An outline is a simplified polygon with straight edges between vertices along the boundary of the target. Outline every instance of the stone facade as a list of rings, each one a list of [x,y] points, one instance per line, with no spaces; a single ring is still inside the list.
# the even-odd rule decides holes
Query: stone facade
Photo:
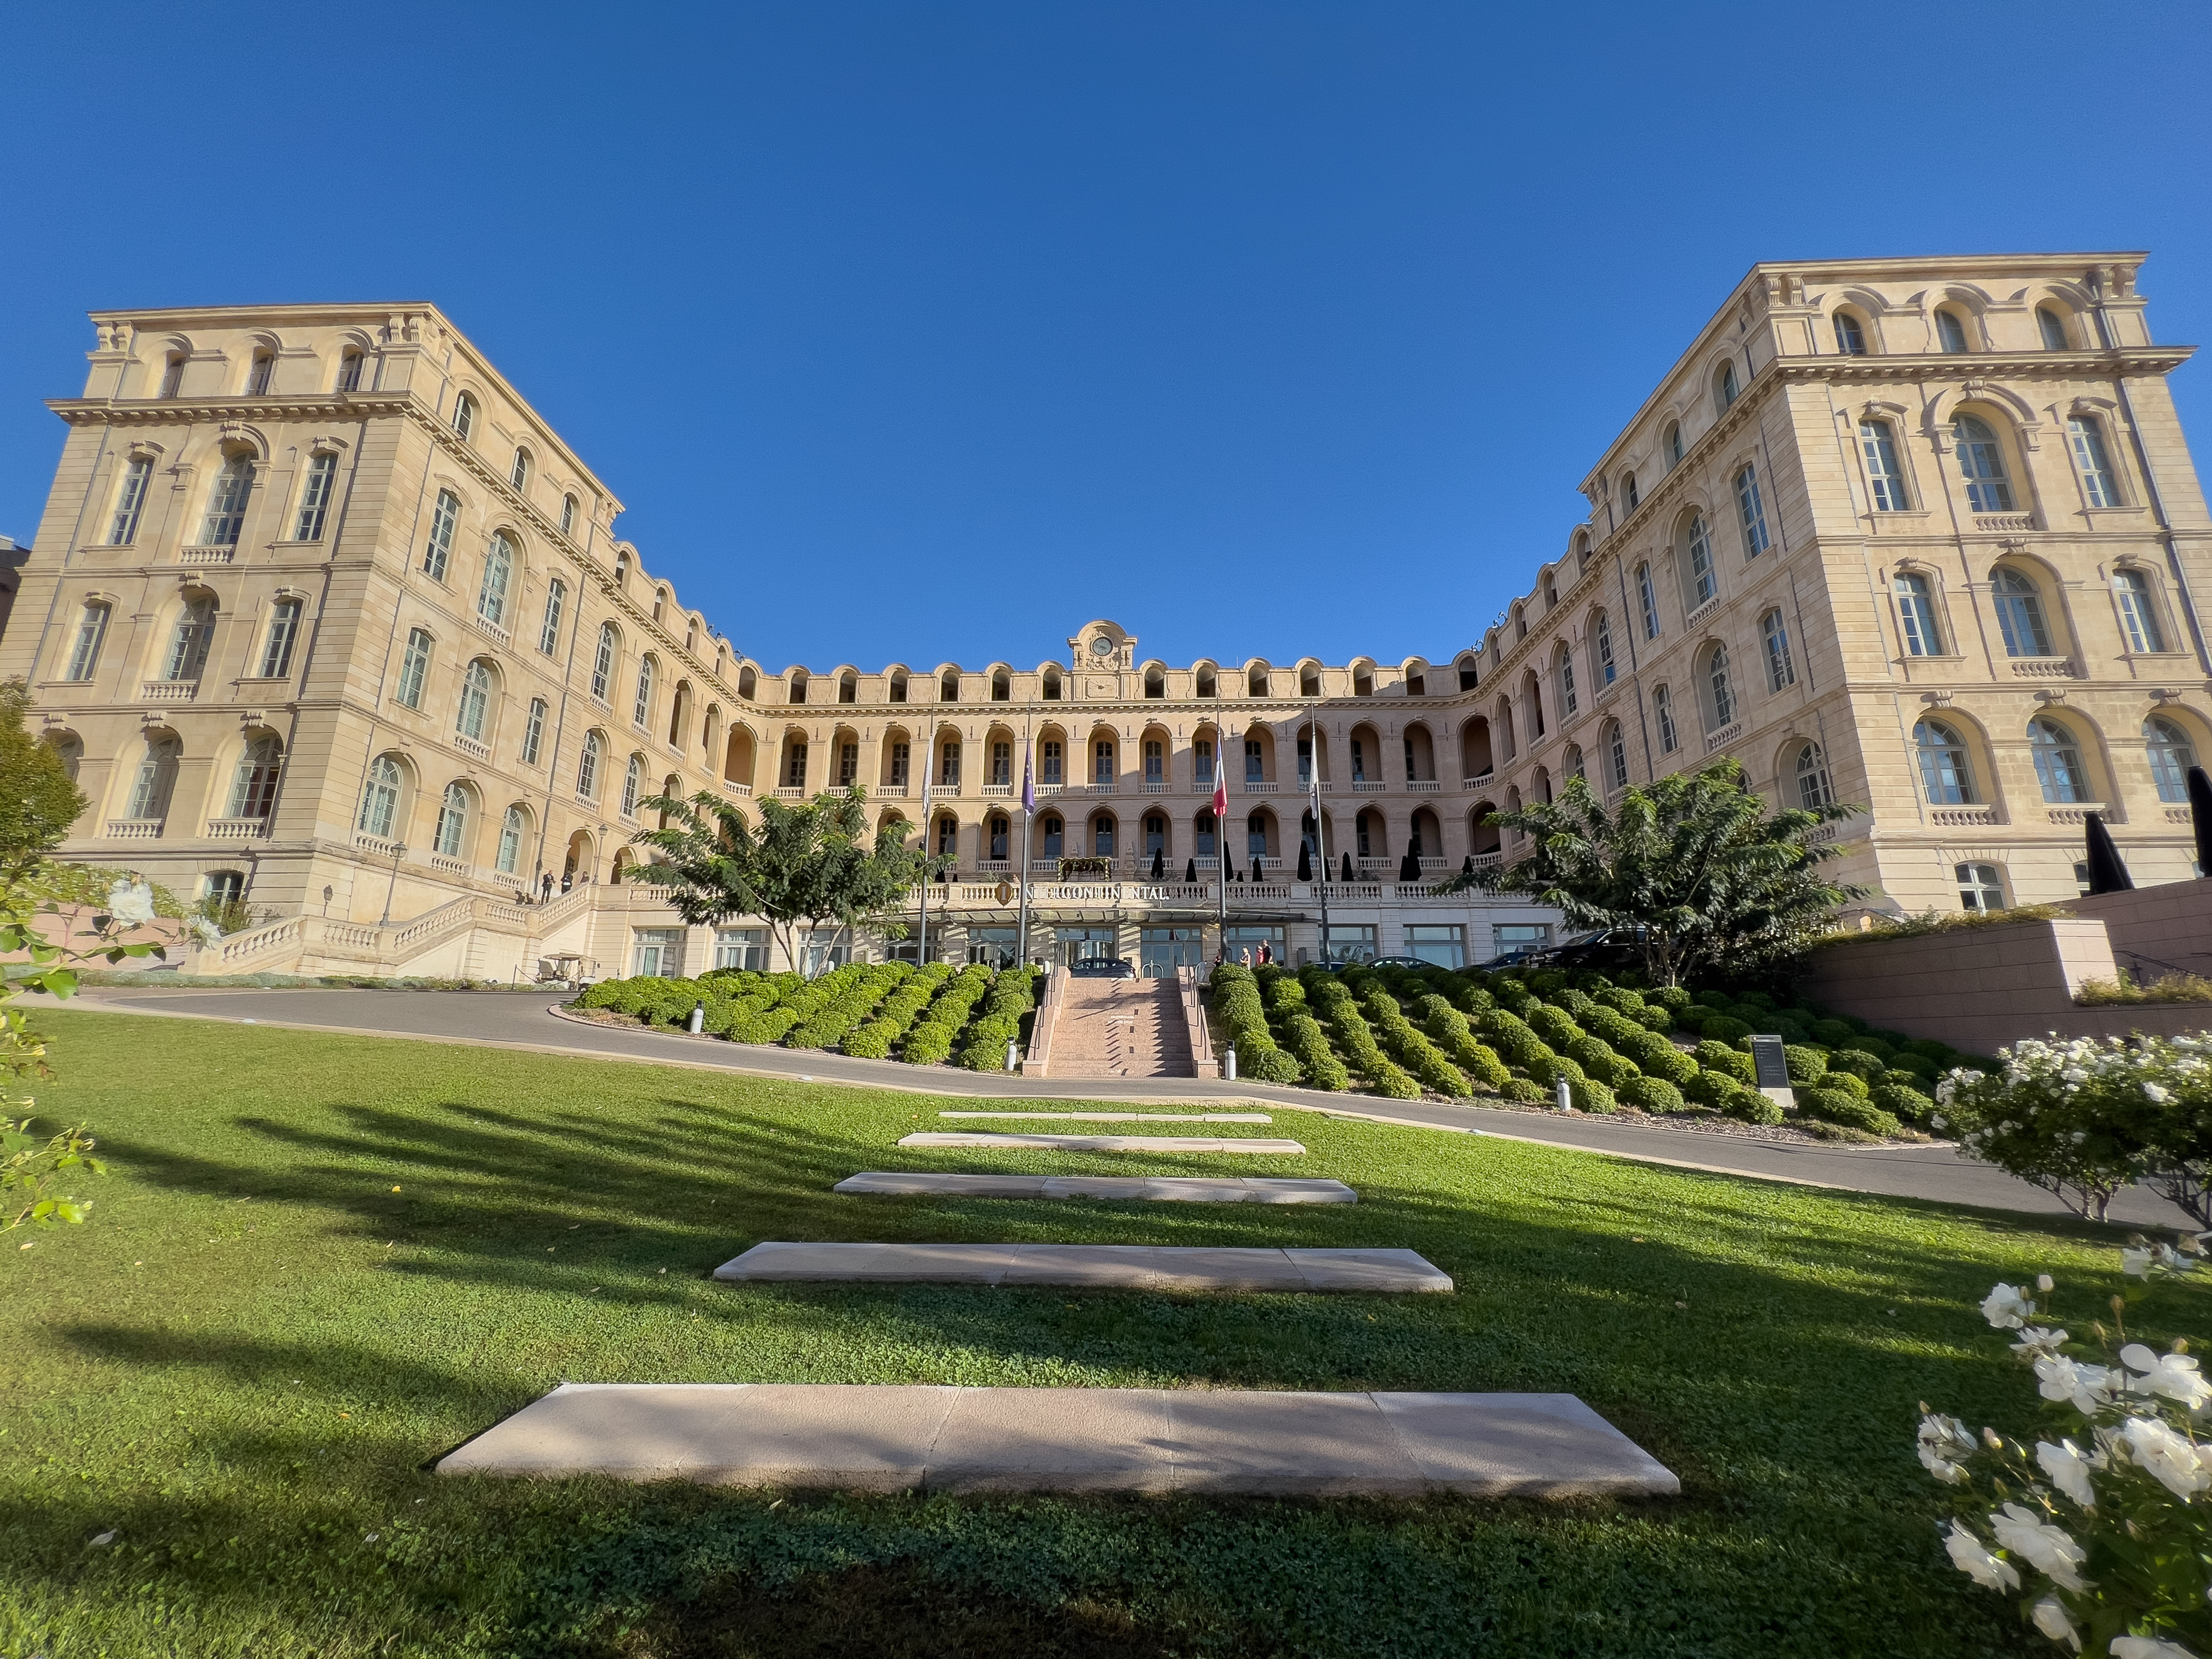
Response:
[[[2188,351],[2151,345],[2131,254],[1762,264],[1750,273],[1586,479],[1593,516],[1478,646],[1436,659],[1163,664],[1115,622],[1088,622],[1047,662],[772,669],[738,653],[612,532],[620,504],[434,306],[311,306],[98,314],[85,396],[52,404],[69,429],[52,497],[0,646],[0,672],[25,675],[93,805],[64,854],[142,871],[185,893],[240,890],[273,925],[224,944],[222,967],[368,967],[503,975],[568,950],[599,973],[751,957],[752,932],[687,929],[623,875],[644,795],[712,789],[740,799],[862,784],[878,814],[917,819],[928,772],[931,848],[957,859],[956,879],[932,891],[933,947],[1000,953],[1028,879],[1033,952],[1113,951],[1160,968],[1212,955],[1226,851],[1231,951],[1271,939],[1289,960],[1316,949],[1322,890],[1294,876],[1316,772],[1324,846],[1339,945],[1475,960],[1554,920],[1539,909],[1436,894],[1441,873],[1511,854],[1483,819],[1583,771],[1601,791],[1730,753],[1777,799],[1818,791],[1870,806],[1840,829],[1846,872],[1898,908],[1972,903],[2069,897],[2084,812],[2104,811],[2142,882],[2190,874],[2186,808],[2166,798],[2175,764],[2212,750],[2212,669],[2191,595],[2212,582],[2204,504],[2162,378]],[[1039,805],[1024,840],[1024,760],[1036,767]],[[1227,824],[1210,811],[1216,770],[1227,778]],[[813,956],[889,947],[836,938]]]

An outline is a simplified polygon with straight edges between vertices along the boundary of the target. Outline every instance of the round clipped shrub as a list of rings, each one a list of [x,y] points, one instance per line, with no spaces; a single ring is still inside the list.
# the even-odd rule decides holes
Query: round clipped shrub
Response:
[[[1946,1044],[1937,1040],[1927,1038],[1916,1038],[1905,1044],[1905,1052],[1922,1057],[1941,1066],[1945,1066],[1953,1060],[1955,1052]]]
[[[1618,1048],[1624,1042],[1644,1031],[1644,1028],[1613,1008],[1601,1005],[1595,1006],[1581,1021],[1585,1031]]]
[[[1850,1025],[1839,1018],[1826,1018],[1815,1020],[1811,1031],[1816,1042],[1823,1046],[1833,1048],[1850,1047],[1856,1041],[1857,1033]]]
[[[1302,1011],[1292,1013],[1285,1021],[1284,1028],[1288,1050],[1298,1059],[1307,1086],[1331,1091],[1343,1091],[1350,1086],[1350,1074],[1344,1063],[1334,1055],[1321,1024],[1310,1014]]]
[[[1723,1109],[1727,1115],[1740,1121],[1761,1125],[1778,1125],[1784,1121],[1784,1112],[1779,1104],[1756,1091],[1742,1091],[1729,1098]]]
[[[1748,1005],[1766,1012],[1773,1012],[1778,1006],[1771,994],[1759,991],[1750,991],[1743,994],[1738,1000],[1740,1003]]]
[[[1531,1008],[1523,1017],[1526,1023],[1537,1036],[1555,1048],[1563,1048],[1568,1042],[1583,1035],[1582,1028],[1564,1011],[1548,1005],[1539,1005]]]
[[[1637,1066],[1600,1039],[1586,1036],[1576,1039],[1565,1048],[1566,1056],[1579,1064],[1589,1076],[1614,1089],[1642,1073]]]
[[[1304,1070],[1299,1061],[1279,1047],[1271,1047],[1252,1054],[1248,1062],[1240,1049],[1240,1075],[1259,1081],[1279,1084],[1297,1084],[1304,1079]]]
[[[1747,1022],[1724,1015],[1717,1015],[1705,1019],[1699,1027],[1699,1034],[1705,1039],[1731,1044],[1753,1034],[1753,1027]]]
[[[896,1019],[884,1018],[872,1021],[848,1033],[843,1041],[842,1052],[850,1056],[875,1059],[888,1058],[893,1042],[903,1028],[902,1023]]]
[[[1530,989],[1539,997],[1548,998],[1569,984],[1570,975],[1561,969],[1547,969],[1535,971],[1527,976],[1527,982]]]
[[[1869,1082],[1880,1077],[1887,1068],[1879,1056],[1862,1048],[1844,1048],[1831,1053],[1826,1060],[1830,1073],[1846,1073]]]
[[[1699,1068],[1696,1059],[1656,1033],[1646,1032],[1620,1045],[1620,1052],[1635,1062],[1644,1074],[1680,1085],[1697,1074]]]
[[[1647,1112],[1664,1114],[1679,1113],[1685,1109],[1686,1102],[1682,1091],[1672,1083],[1657,1078],[1640,1075],[1619,1086],[1618,1092],[1620,1102]]]
[[[1736,1096],[1751,1091],[1730,1073],[1713,1071],[1702,1071],[1683,1085],[1681,1091],[1686,1100],[1694,1104],[1724,1110]]]
[[[1895,1115],[1843,1090],[1817,1086],[1798,1097],[1799,1111],[1804,1115],[1877,1135],[1896,1136],[1902,1127]]]
[[[1555,1055],[1535,1061],[1525,1068],[1532,1079],[1549,1090],[1564,1076],[1572,1087],[1577,1087],[1589,1081],[1588,1076],[1577,1063],[1568,1058]]]
[[[1808,1087],[1821,1079],[1827,1069],[1826,1057],[1819,1048],[1788,1043],[1784,1050],[1792,1088]]]
[[[1631,1012],[1629,1016],[1648,1030],[1662,1034],[1674,1030],[1677,1022],[1675,1014],[1665,1006],[1648,1002],[1643,1008]]]
[[[1695,1004],[1718,1010],[1726,1008],[1733,1005],[1735,999],[1727,992],[1711,989],[1697,992],[1691,1000]]]
[[[1863,1101],[1870,1099],[1871,1086],[1866,1079],[1854,1073],[1832,1070],[1821,1079],[1818,1086],[1839,1091]]]
[[[1750,1054],[1725,1043],[1709,1038],[1697,1044],[1693,1056],[1703,1070],[1723,1073],[1746,1085],[1754,1082],[1755,1070]]]
[[[1630,1014],[1646,1006],[1647,1000],[1642,993],[1618,986],[1611,986],[1592,991],[1593,1000],[1623,1014]]]
[[[1929,1095],[1899,1079],[1893,1072],[1889,1077],[1872,1086],[1869,1092],[1870,1103],[1905,1121],[1925,1124],[1935,1110],[1935,1102]]]
[[[1884,1076],[1900,1079],[1917,1079],[1923,1085],[1931,1086],[1942,1077],[1944,1068],[1935,1060],[1917,1053],[1906,1053],[1897,1055],[1889,1063]]]
[[[1570,987],[1562,989],[1546,999],[1549,1004],[1563,1010],[1578,1023],[1585,1021],[1592,1011],[1598,1006],[1593,999],[1582,990]]]
[[[1571,1099],[1577,1109],[1591,1114],[1609,1115],[1619,1110],[1618,1101],[1612,1089],[1603,1082],[1594,1079],[1587,1079],[1579,1084],[1571,1083]]]
[[[944,1061],[951,1054],[954,1033],[949,1027],[934,1024],[922,1024],[910,1030],[901,1048],[901,1059],[910,1064],[936,1064]]]
[[[1641,993],[1645,1004],[1666,1008],[1669,1012],[1678,1014],[1690,1005],[1692,1000],[1687,991],[1678,986],[1653,988]]]
[[[1499,1089],[1500,1097],[1509,1102],[1523,1104],[1545,1104],[1553,1103],[1552,1092],[1526,1078],[1510,1078]]]

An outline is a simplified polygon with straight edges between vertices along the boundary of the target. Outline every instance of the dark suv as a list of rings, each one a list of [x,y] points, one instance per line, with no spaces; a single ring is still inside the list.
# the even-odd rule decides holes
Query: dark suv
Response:
[[[1085,958],[1072,963],[1066,970],[1073,977],[1120,979],[1137,977],[1134,966],[1124,958]]]

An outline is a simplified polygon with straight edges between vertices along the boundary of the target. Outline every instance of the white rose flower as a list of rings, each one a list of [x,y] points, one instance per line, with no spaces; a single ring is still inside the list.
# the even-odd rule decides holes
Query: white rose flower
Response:
[[[137,926],[151,922],[156,917],[151,886],[143,882],[118,879],[110,889],[107,909],[115,921],[126,926]]]
[[[2033,1304],[2017,1288],[1999,1282],[1980,1305],[1980,1311],[1991,1327],[2000,1328],[2020,1328],[2034,1312]]]
[[[2069,1438],[2055,1445],[2047,1442],[2039,1442],[2036,1448],[2038,1463],[2054,1486],[2081,1508],[2094,1509],[2094,1493],[2089,1475],[2094,1465]]]
[[[2141,1086],[2144,1096],[2154,1103],[2164,1103],[2170,1097],[2170,1091],[2161,1085],[2145,1080]]]
[[[2132,1392],[2155,1394],[2175,1401],[2193,1410],[2212,1398],[2212,1385],[2199,1372],[2196,1358],[2179,1352],[2158,1355],[2143,1344],[2130,1344],[2121,1350],[2121,1360],[2130,1370],[2143,1374],[2140,1379],[2129,1379]]]
[[[2050,1295],[2055,1289],[2055,1282],[2051,1275],[2045,1273],[2039,1275],[2036,1285],[2036,1289],[2039,1295]]]
[[[188,925],[191,932],[203,946],[212,945],[223,937],[221,928],[216,922],[204,916],[196,916],[191,918]]]
[[[2112,1375],[2109,1368],[2101,1365],[2081,1364],[2060,1354],[2037,1358],[2033,1365],[2042,1398],[2053,1401],[2070,1401],[2083,1415],[2089,1415],[2112,1401]]]
[[[2045,1595],[2035,1604],[2032,1611],[2032,1617],[2038,1631],[2053,1642],[2068,1642],[2077,1653],[2081,1649],[2080,1633],[2067,1614],[2063,1605],[2056,1596]]]
[[[2112,1638],[2108,1650],[2113,1659],[2197,1659],[2197,1656],[2180,1644],[2153,1638],[2123,1636]]]
[[[2153,1251],[2148,1247],[2124,1247],[2121,1251],[2121,1261],[2124,1272],[2128,1276],[2148,1278],[2154,1258]]]
[[[2131,1458],[2172,1492],[2185,1500],[2212,1485],[2212,1470],[2208,1470],[2196,1447],[2159,1419],[2136,1417],[2126,1419],[2118,1437]]]
[[[2063,1529],[2040,1519],[2034,1512],[2017,1504],[2008,1503],[1988,1517],[1999,1546],[2021,1559],[2063,1588],[2077,1591],[2087,1588],[2079,1573],[2087,1552]]]
[[[1977,1449],[1974,1437],[1958,1419],[1931,1413],[1923,1418],[1917,1437],[1917,1455],[1925,1468],[1936,1479],[1948,1484],[1959,1484],[1966,1479],[1967,1472],[1958,1461]]]
[[[1993,1589],[2020,1589],[2019,1573],[2008,1563],[1993,1557],[1977,1538],[1955,1519],[1950,1522],[1944,1546],[1954,1565],[1984,1587]]]
[[[2029,1326],[2021,1330],[2021,1340],[2012,1345],[2014,1352],[2032,1357],[2057,1354],[2061,1345],[2069,1340],[2069,1333],[2063,1329]]]

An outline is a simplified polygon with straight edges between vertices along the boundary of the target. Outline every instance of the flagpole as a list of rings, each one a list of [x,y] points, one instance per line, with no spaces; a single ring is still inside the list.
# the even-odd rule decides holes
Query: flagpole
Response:
[[[924,860],[921,900],[918,967],[927,967],[927,896],[930,883],[931,838],[933,827],[930,820],[934,744],[934,720],[932,716],[925,748],[924,779],[921,801],[921,811]]]
[[[1226,819],[1227,803],[1226,746],[1217,726],[1216,785],[1212,802],[1216,821],[1217,842],[1217,876],[1219,882],[1218,908],[1219,959],[1226,963],[1226,897],[1228,862],[1226,850],[1228,840]]]
[[[1321,962],[1325,969],[1330,961],[1330,930],[1327,888],[1328,872],[1324,825],[1320,799],[1320,775],[1316,719],[1317,706],[1310,706],[1309,741],[1312,810],[1316,823],[1316,844],[1320,861],[1318,872],[1321,918]]]
[[[1028,965],[1026,954],[1029,902],[1028,875],[1035,795],[1032,769],[1032,705],[1024,708],[1024,772],[1022,797],[1024,817],[1016,871],[1019,890],[1017,965],[1025,970]]]

